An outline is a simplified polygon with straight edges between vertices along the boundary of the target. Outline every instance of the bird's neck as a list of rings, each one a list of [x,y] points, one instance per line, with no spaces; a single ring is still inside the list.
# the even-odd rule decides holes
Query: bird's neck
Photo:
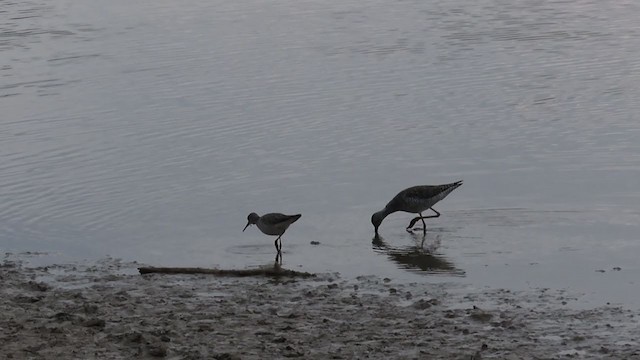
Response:
[[[384,208],[378,212],[382,217],[383,219],[385,218],[392,213],[396,211],[392,210],[391,210],[387,207]]]

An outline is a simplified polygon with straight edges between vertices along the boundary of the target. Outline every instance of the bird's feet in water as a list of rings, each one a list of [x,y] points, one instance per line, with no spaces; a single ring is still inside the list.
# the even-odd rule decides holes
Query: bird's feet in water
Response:
[[[420,231],[424,233],[422,234],[426,234],[426,228],[423,228],[419,227],[413,228],[407,227],[406,230],[409,233],[413,234],[415,230],[416,231]]]
[[[274,264],[274,270],[278,271],[281,270],[281,265],[280,263],[276,261]]]
[[[409,233],[410,232],[418,230],[421,230],[425,232],[426,232],[426,224],[423,217],[419,216],[420,217],[416,217],[411,220],[406,229]],[[416,228],[412,227],[421,219],[423,226],[422,228]]]
[[[421,217],[416,217],[412,219],[406,229],[408,231],[410,231],[418,220],[421,220]]]

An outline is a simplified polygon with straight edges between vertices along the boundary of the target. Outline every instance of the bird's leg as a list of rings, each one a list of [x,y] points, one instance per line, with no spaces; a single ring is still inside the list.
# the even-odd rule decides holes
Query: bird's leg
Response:
[[[276,261],[277,263],[279,258],[280,259],[280,263],[282,262],[282,258],[281,247],[282,247],[281,242],[281,236],[283,235],[280,235],[275,241],[275,245],[277,252],[276,257]]]
[[[416,222],[421,219],[421,216],[420,216],[412,219],[406,229],[407,232],[412,233],[413,227]]]
[[[420,218],[422,222],[423,226],[423,235],[426,235],[426,224],[424,220],[424,218],[420,212]]]
[[[432,218],[436,218],[440,216],[441,215],[439,212],[432,208],[430,208],[434,213],[435,211],[435,215],[425,216],[423,216],[420,212],[419,215],[421,215],[417,217],[413,219],[412,219],[408,227],[407,226],[407,231],[411,232],[411,229],[415,223],[419,220],[421,220],[423,224],[423,233],[426,234],[426,224],[423,219]],[[419,229],[414,229],[417,230]]]

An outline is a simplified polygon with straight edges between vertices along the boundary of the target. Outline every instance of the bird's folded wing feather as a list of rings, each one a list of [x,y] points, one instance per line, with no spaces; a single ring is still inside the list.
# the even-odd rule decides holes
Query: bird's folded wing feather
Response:
[[[274,225],[276,224],[283,223],[289,221],[294,217],[292,216],[279,213],[271,213],[263,215],[262,219],[265,223]]]

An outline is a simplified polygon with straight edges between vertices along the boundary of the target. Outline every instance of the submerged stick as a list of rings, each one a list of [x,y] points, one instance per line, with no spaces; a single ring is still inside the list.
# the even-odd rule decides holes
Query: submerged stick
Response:
[[[218,276],[232,276],[239,277],[256,276],[279,277],[301,277],[305,278],[314,277],[317,275],[306,272],[300,272],[292,270],[283,269],[279,267],[250,269],[213,269],[193,267],[138,267],[140,274],[158,273],[161,274],[208,274]]]

